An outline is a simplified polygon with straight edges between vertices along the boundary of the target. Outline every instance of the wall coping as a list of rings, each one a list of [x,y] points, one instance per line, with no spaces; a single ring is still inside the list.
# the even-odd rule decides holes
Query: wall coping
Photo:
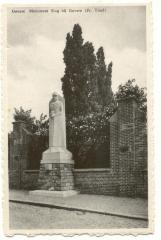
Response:
[[[74,169],[74,172],[108,172],[112,170],[111,168],[90,168],[86,169]]]

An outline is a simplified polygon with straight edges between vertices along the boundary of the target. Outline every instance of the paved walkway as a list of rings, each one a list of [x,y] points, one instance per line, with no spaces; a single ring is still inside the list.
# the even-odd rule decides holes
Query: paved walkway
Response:
[[[34,195],[30,195],[28,191],[10,190],[9,200],[13,202],[18,202],[26,204],[36,205],[45,207],[56,208],[64,209],[74,211],[74,210],[81,211],[91,212],[96,213],[116,216],[125,217],[129,218],[136,219],[148,220],[148,203],[146,199],[135,198],[137,199],[129,198],[116,197],[110,196],[98,195],[80,194],[69,197],[50,197]]]

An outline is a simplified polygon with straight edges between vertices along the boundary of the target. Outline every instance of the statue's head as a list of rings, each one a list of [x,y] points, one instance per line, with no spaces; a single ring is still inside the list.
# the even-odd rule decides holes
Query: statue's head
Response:
[[[53,92],[52,97],[52,98],[55,102],[58,98],[58,94],[55,92]]]

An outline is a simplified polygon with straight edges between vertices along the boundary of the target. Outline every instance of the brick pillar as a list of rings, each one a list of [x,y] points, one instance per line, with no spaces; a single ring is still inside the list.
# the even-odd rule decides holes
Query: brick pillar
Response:
[[[15,121],[17,122],[13,122],[13,128],[14,146],[14,168],[17,168],[17,163],[21,169],[27,169],[27,160],[28,148],[27,150],[28,144],[28,140],[27,135],[25,131],[26,128],[27,130],[27,124],[25,122],[21,121]]]
[[[23,170],[27,169],[28,159],[28,139],[29,141],[27,130],[27,125],[25,122],[21,121],[15,121],[17,122],[13,122],[13,132],[12,137],[13,135],[13,139],[12,154],[10,151],[10,155],[12,155],[12,165],[11,163],[12,168],[10,172],[10,177],[12,180],[12,173],[14,173],[14,183],[9,183],[15,188],[21,188],[22,182]]]
[[[114,115],[111,117],[109,121],[110,121],[110,165],[113,172],[117,173],[119,169],[119,159],[118,152],[119,154],[118,149],[118,115],[117,110]]]
[[[118,177],[119,173],[119,159],[118,142],[118,112],[116,111],[112,117],[111,117],[109,121],[110,121],[110,165],[112,172],[113,184],[115,191],[115,195],[119,195],[120,190],[119,187],[119,181]]]
[[[145,113],[141,112],[142,111],[137,111],[137,113],[135,121],[135,135],[136,133],[135,142],[135,155],[136,159],[135,163],[135,167],[136,175],[135,173],[136,179],[136,196],[139,197],[147,197],[148,195],[148,183],[147,160],[148,156],[147,155],[148,151],[147,146],[147,128],[146,124]]]
[[[134,197],[135,195],[136,190],[135,173],[135,162],[136,158],[135,153],[135,118],[137,106],[136,100],[133,98],[128,98],[118,101],[118,127],[119,131],[118,138],[119,163],[119,174],[120,196],[129,196]]]

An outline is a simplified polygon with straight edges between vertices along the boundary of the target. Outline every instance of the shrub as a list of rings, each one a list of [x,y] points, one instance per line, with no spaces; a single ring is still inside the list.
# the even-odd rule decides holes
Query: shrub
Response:
[[[69,150],[73,153],[75,162],[76,168],[83,168],[94,167],[92,168],[101,167],[109,167],[110,163],[109,161],[110,147],[110,128],[108,119],[112,114],[114,110],[114,105],[110,104],[102,113],[93,113],[85,116],[85,117],[81,116],[77,117],[69,117],[68,115],[67,122],[67,146]]]

